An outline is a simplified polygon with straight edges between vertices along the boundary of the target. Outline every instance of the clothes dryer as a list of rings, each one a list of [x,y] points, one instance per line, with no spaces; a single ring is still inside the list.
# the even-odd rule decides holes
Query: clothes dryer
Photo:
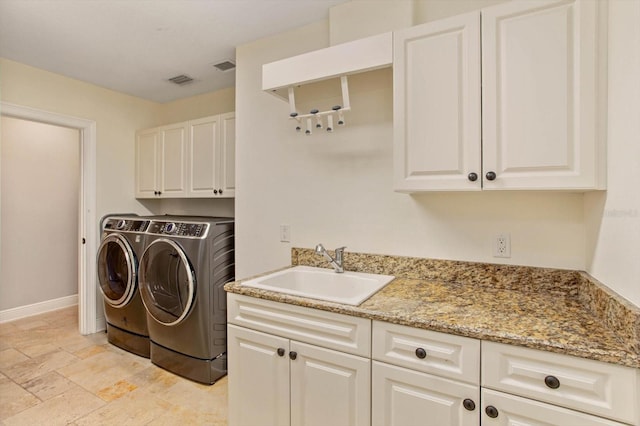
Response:
[[[146,358],[150,358],[150,346],[146,312],[143,305],[138,288],[138,259],[142,256],[145,245],[145,233],[151,220],[133,215],[131,216],[106,216],[102,221],[102,238],[97,254],[97,271],[99,288],[103,296],[108,341],[113,344],[123,349]]]
[[[158,366],[179,375],[201,383],[212,384],[227,373],[226,345],[226,295],[223,286],[235,278],[234,249],[234,218],[183,217],[163,217],[153,219],[148,227],[146,248],[141,258],[139,279],[141,296],[148,315],[148,323],[151,346],[151,361]]]

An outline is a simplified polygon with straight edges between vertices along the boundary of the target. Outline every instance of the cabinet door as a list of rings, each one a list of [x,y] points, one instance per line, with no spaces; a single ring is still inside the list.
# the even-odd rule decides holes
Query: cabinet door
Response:
[[[480,387],[459,382],[382,363],[373,360],[372,373],[372,426],[471,426],[480,424]],[[472,401],[472,406],[465,407],[465,399]]]
[[[602,173],[603,157],[598,155],[597,135],[598,129],[596,96],[598,88],[596,59],[598,26],[596,11],[599,1],[535,0],[531,1],[512,1],[482,10],[483,150],[483,173],[495,172],[495,180],[484,180],[484,189],[595,189],[598,185],[596,177]]]
[[[156,198],[159,187],[158,181],[159,173],[158,161],[159,159],[159,143],[160,133],[155,129],[138,132],[136,139],[136,154],[135,198]]]
[[[228,113],[220,115],[220,124],[221,128],[220,137],[221,141],[220,145],[219,178],[219,187],[220,195],[224,197],[235,197],[235,149],[236,127],[235,113]]]
[[[289,340],[236,326],[229,324],[228,329],[228,389],[229,407],[228,420],[230,426],[253,426],[257,425],[268,426],[286,426],[290,424],[289,399]],[[283,350],[278,353],[279,348]]]
[[[297,355],[290,363],[291,377],[291,425],[320,426],[335,425],[370,426],[370,359],[338,352],[298,342],[291,341],[291,352]]]
[[[504,393],[482,389],[482,426],[623,426],[623,424],[602,418],[536,401],[518,397]]]
[[[394,32],[394,186],[397,191],[472,190],[481,190],[480,45],[480,15],[478,11]]]
[[[160,188],[162,197],[180,197],[186,195],[186,145],[188,128],[183,122],[175,126],[168,126],[161,128],[161,142],[162,146],[161,153]]]
[[[190,131],[188,155],[189,163],[188,196],[196,198],[199,197],[212,197],[218,193],[217,175],[218,171],[217,165],[219,161],[219,146],[220,125],[219,116],[214,116],[188,122]]]

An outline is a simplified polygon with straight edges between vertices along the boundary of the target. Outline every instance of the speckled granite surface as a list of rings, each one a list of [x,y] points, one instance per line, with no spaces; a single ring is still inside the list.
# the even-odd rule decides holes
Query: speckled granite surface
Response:
[[[359,306],[350,306],[293,296],[242,286],[239,281],[225,285],[226,291],[282,302],[470,337],[539,349],[638,368],[640,368],[640,310],[583,272],[551,269],[389,256],[345,252],[345,270],[395,275],[396,279]],[[292,253],[292,265],[327,267],[326,262],[309,249],[293,248]]]

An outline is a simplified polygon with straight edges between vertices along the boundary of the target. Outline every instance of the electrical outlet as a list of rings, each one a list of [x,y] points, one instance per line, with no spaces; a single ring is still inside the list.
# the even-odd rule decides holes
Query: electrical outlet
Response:
[[[290,242],[291,234],[291,232],[290,225],[284,224],[280,226],[280,241],[283,242]]]
[[[496,235],[495,235],[492,242],[493,254],[494,257],[507,258],[511,258],[511,250],[510,233],[501,233]]]

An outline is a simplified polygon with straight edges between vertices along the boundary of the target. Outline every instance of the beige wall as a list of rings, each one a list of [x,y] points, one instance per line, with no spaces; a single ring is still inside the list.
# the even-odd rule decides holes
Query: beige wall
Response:
[[[80,135],[78,130],[6,117],[1,117],[1,128],[2,173],[1,180],[1,234],[2,246],[0,276],[0,311],[17,307],[75,295],[78,289],[78,215],[80,180]]]
[[[578,269],[584,269],[584,240],[583,195],[566,193],[496,192],[408,195],[392,191],[392,82],[389,70],[350,78],[352,112],[348,113],[348,125],[332,134],[318,134],[308,137],[295,133],[289,120],[287,103],[260,90],[262,64],[286,56],[322,47],[327,35],[326,26],[314,25],[242,46],[237,51],[238,62],[236,104],[238,117],[236,218],[238,222],[237,237],[237,276],[244,277],[289,264],[290,246],[312,247],[320,241],[329,248],[344,244],[353,251],[487,262],[499,262],[491,254],[490,238],[498,232],[511,232],[512,257],[504,263]],[[278,242],[279,224],[291,225],[292,244]],[[298,99],[302,110],[305,100]]]
[[[161,106],[157,104],[42,70],[4,59],[0,59],[0,93],[2,101],[47,111],[96,121],[97,163],[96,177],[97,183],[97,217],[112,212],[130,212],[147,213],[146,209],[134,199],[134,150],[133,145],[135,130],[159,124]]]
[[[241,277],[288,265],[291,246],[312,247],[320,241],[330,248],[342,244],[355,251],[489,262],[499,261],[490,254],[490,237],[497,232],[511,232],[512,256],[507,263],[586,270],[640,307],[640,224],[640,205],[635,183],[640,180],[638,117],[640,113],[637,76],[640,72],[637,23],[640,18],[640,3],[621,0],[610,0],[610,33],[609,190],[605,193],[482,193],[406,195],[392,192],[392,97],[390,73],[382,71],[350,80],[353,93],[348,125],[331,135],[315,135],[307,139],[293,132],[286,103],[260,90],[261,64],[330,45],[328,23],[322,22],[241,46],[237,53],[237,107],[238,123],[236,216],[237,220],[237,275]],[[231,110],[233,91],[224,91],[161,105],[128,96],[0,58],[0,93],[4,101],[97,121],[98,147],[97,203],[99,215],[114,211],[175,212],[187,214],[233,214],[235,202],[228,200],[157,201],[137,202],[133,196],[133,141],[135,130]],[[451,2],[442,0],[429,0],[416,3],[416,22],[430,21],[497,2],[493,0]],[[279,243],[279,224],[291,224],[292,243]]]
[[[587,194],[585,198],[585,213],[587,228],[587,270],[595,277],[640,307],[640,191],[637,186],[640,179],[640,28],[640,1],[611,0],[609,10],[609,46],[608,50],[609,68],[608,153],[608,190],[604,193]]]
[[[234,88],[165,104],[159,104],[120,93],[8,60],[0,58],[0,101],[65,115],[96,121],[96,150],[97,154],[96,175],[96,220],[109,212],[132,212],[142,214],[162,214],[166,213],[200,215],[233,216],[233,200],[161,200],[139,201],[134,198],[134,143],[136,130],[234,110]],[[1,305],[0,309],[13,308],[32,303],[30,296],[34,291],[22,287],[22,292],[9,306]],[[7,250],[3,233],[2,260],[11,259],[17,252]],[[28,199],[38,205],[33,208],[47,209],[50,202],[37,204],[41,200],[35,196]],[[101,316],[101,297],[98,293],[98,317]],[[71,267],[67,272],[77,276],[77,267]],[[49,291],[39,291],[40,297],[51,296]],[[36,280],[38,289],[43,285],[41,280]],[[89,253],[88,258],[93,260],[95,253]],[[77,209],[77,202],[72,205],[71,209]]]
[[[296,134],[289,119],[287,103],[261,91],[261,66],[265,63],[327,46],[327,26],[319,23],[241,46],[237,50],[238,61],[236,103],[238,117],[236,218],[237,222],[237,274],[239,278],[289,265],[291,246],[312,247],[320,241],[330,248],[345,244],[352,251],[574,269],[587,269],[636,305],[640,305],[638,215],[638,192],[633,185],[639,178],[623,180],[623,173],[639,173],[637,131],[622,122],[638,116],[637,92],[614,94],[613,112],[631,106],[619,120],[611,122],[610,137],[614,138],[609,169],[610,178],[608,195],[619,200],[606,209],[592,204],[604,201],[605,193],[498,192],[407,195],[392,192],[392,91],[390,75],[381,72],[350,79],[352,112],[348,114],[348,125],[332,134],[316,134],[306,137]],[[637,31],[630,28],[638,19],[637,2],[612,0],[612,27],[617,28],[611,40],[614,57],[612,78],[622,78],[621,82],[611,84],[622,93],[632,77],[637,85]],[[499,1],[450,2],[434,0],[416,3],[417,22],[428,21],[479,8]],[[512,257],[508,259],[493,258],[490,249],[490,239],[497,232],[511,232]],[[291,225],[291,243],[280,243],[278,229],[281,224]],[[625,71],[624,56],[634,47],[636,54],[631,56],[631,70]],[[613,217],[616,209],[633,212],[630,218]],[[302,109],[313,104],[297,99]],[[317,102],[326,101],[320,94]]]
[[[19,105],[96,121],[97,125],[97,217],[113,212],[133,212],[141,214],[162,214],[167,213],[192,214],[233,215],[233,202],[229,200],[191,200],[187,201],[163,200],[138,201],[134,197],[134,143],[136,130],[232,111],[235,106],[235,87],[163,104],[155,103],[18,63],[0,58],[0,100]]]

